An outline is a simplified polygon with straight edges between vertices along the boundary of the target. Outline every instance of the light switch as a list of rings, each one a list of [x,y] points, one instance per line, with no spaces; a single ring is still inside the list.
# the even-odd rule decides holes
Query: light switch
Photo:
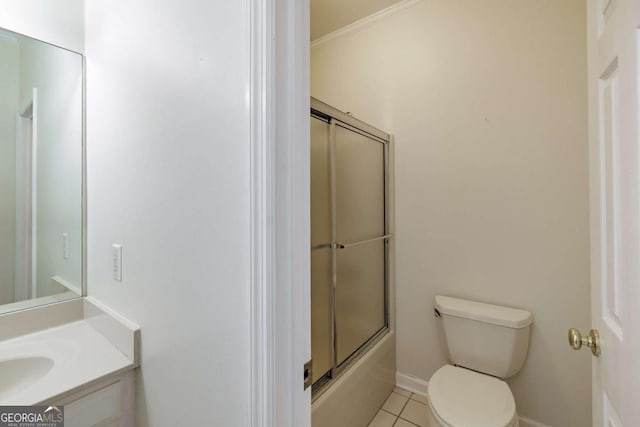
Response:
[[[118,281],[122,281],[122,245],[118,244],[112,244],[112,273],[113,279]]]
[[[68,260],[69,258],[69,237],[68,233],[63,233],[62,236],[62,245],[63,259]]]

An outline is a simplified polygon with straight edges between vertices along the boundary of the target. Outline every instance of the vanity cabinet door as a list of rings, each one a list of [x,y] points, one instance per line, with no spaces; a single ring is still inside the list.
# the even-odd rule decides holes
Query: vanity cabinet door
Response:
[[[134,427],[135,379],[135,371],[132,370],[118,376],[105,379],[102,383],[94,385],[84,390],[75,392],[65,398],[49,403],[53,405],[64,405],[65,427]]]
[[[105,426],[118,425],[122,415],[122,397],[121,382],[119,381],[72,402],[64,406],[65,423],[65,427],[72,427]]]

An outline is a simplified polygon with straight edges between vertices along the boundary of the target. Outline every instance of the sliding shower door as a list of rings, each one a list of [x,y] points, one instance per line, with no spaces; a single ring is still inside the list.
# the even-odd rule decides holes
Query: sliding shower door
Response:
[[[312,349],[314,392],[322,388],[349,365],[363,350],[388,328],[388,239],[387,210],[388,176],[387,165],[389,136],[324,104],[314,101],[312,108],[311,129],[311,242]]]
[[[385,326],[385,191],[384,144],[336,123],[335,128],[335,222],[338,246],[336,252],[336,312],[337,364],[342,363]]]

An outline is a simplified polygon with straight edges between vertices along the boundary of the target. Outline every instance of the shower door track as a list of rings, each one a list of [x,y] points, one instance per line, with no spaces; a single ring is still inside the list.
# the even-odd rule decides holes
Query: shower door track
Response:
[[[332,339],[331,352],[333,360],[332,368],[322,377],[314,381],[312,388],[312,402],[318,398],[356,362],[380,341],[389,331],[389,256],[389,242],[393,235],[388,231],[391,229],[389,221],[390,204],[389,147],[392,136],[376,128],[326,104],[314,98],[311,98],[311,115],[331,125],[330,136],[331,169],[335,163],[335,125],[364,136],[376,142],[383,144],[384,174],[384,235],[352,242],[338,243],[335,233],[335,174],[332,170],[331,176],[332,208],[332,222],[334,229],[332,242],[315,246],[311,249],[329,248],[332,250],[333,267],[332,316]],[[336,292],[336,255],[338,250],[361,244],[372,242],[379,240],[384,240],[384,325],[351,354],[338,364],[337,358]]]

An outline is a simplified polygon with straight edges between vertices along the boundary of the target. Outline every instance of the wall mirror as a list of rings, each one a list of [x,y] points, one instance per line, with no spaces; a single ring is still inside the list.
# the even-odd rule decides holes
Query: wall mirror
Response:
[[[84,196],[83,58],[80,54],[0,28],[0,314],[7,312],[81,296],[85,287]]]

